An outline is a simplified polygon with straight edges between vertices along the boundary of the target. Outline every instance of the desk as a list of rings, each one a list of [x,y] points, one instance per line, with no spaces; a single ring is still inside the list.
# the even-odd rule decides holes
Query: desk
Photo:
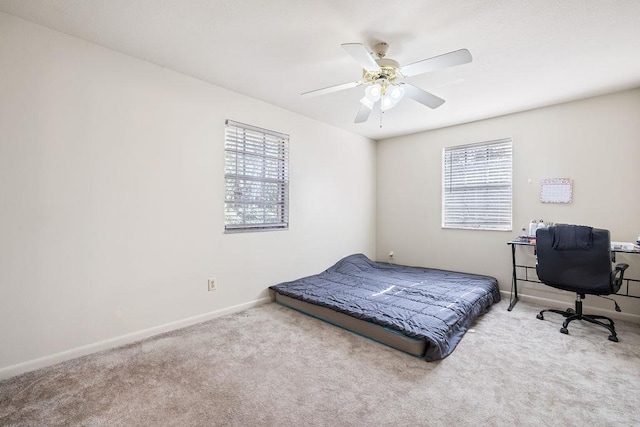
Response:
[[[517,265],[516,260],[516,246],[530,247],[533,249],[535,255],[536,244],[525,240],[516,239],[507,242],[507,244],[511,246],[512,256],[512,283],[510,295],[510,303],[507,311],[511,311],[518,301],[518,293],[517,284],[518,280],[537,283],[541,283],[535,274],[535,266]],[[629,288],[630,282],[634,282],[640,284],[640,280],[626,278],[622,281],[626,283],[625,293],[620,293],[625,285],[621,289],[617,295],[640,299],[640,295],[631,295],[629,292]],[[626,253],[640,255],[640,250],[612,249],[612,262],[616,263],[616,253]],[[524,268],[524,278],[517,278],[517,268]],[[535,279],[529,278],[529,273],[532,269]]]

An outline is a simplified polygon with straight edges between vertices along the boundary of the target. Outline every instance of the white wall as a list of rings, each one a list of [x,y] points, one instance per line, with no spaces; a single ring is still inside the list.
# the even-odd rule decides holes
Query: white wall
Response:
[[[267,298],[267,286],[321,271],[345,255],[357,252],[375,256],[375,142],[241,95],[92,44],[0,13],[0,276],[0,378],[226,312]],[[223,167],[224,122],[226,118],[290,134],[290,229],[285,231],[223,235],[224,178]],[[207,293],[207,277],[217,277],[218,290]]]
[[[520,233],[520,228],[534,218],[561,223],[575,223],[610,229],[613,241],[634,241],[640,232],[640,200],[638,188],[640,181],[640,89],[614,94],[382,141],[378,143],[377,204],[377,260],[386,260],[389,250],[395,251],[395,262],[486,274],[498,278],[502,291],[508,291],[511,284],[511,252],[506,242]],[[441,229],[441,163],[443,147],[506,138],[513,138],[513,232]],[[539,203],[539,188],[541,178],[574,178],[574,201],[570,205]],[[572,305],[573,295],[541,285],[521,282],[521,295],[563,301],[560,306]],[[623,312],[635,320],[640,313],[640,300],[618,297]],[[618,256],[618,262],[630,262],[627,277],[640,279],[640,255]],[[611,310],[612,304],[591,296],[584,304]],[[530,250],[520,247],[518,254],[521,260],[533,265],[534,259]]]

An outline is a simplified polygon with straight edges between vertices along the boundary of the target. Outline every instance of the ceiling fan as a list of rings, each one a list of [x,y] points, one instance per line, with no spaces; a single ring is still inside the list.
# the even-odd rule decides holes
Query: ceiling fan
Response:
[[[445,100],[406,82],[402,82],[401,78],[413,76],[440,69],[472,62],[472,56],[466,48],[458,50],[402,66],[396,61],[386,57],[389,47],[388,43],[382,42],[374,45],[372,54],[364,45],[357,43],[346,43],[341,45],[363,68],[363,74],[361,80],[328,87],[303,93],[302,96],[309,97],[331,93],[360,86],[365,86],[365,95],[360,101],[360,107],[354,122],[359,123],[366,122],[375,105],[379,102],[380,108],[382,112],[394,107],[405,95],[414,100],[430,108],[434,109],[443,104]]]

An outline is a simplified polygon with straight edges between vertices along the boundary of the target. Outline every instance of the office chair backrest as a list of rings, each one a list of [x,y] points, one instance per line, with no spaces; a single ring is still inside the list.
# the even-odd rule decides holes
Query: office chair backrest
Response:
[[[606,230],[580,226],[566,225],[560,225],[536,230],[537,262],[536,268],[539,280],[550,286],[569,291],[585,294],[607,295],[616,291],[612,288],[611,279],[612,266],[610,240],[610,232]]]

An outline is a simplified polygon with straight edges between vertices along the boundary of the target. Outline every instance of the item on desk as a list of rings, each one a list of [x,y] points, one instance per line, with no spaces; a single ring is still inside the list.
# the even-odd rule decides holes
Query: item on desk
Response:
[[[530,224],[529,225],[529,236],[535,236],[537,228],[537,225],[536,220],[531,220]]]
[[[638,235],[636,243],[638,247],[639,245],[640,247],[640,235]]]
[[[540,220],[538,224],[537,225],[537,229],[545,228],[546,226],[544,222],[542,221],[544,220]]]
[[[612,241],[611,244],[611,248],[614,250],[621,250],[632,251],[634,250],[636,245],[630,242],[616,242]]]

